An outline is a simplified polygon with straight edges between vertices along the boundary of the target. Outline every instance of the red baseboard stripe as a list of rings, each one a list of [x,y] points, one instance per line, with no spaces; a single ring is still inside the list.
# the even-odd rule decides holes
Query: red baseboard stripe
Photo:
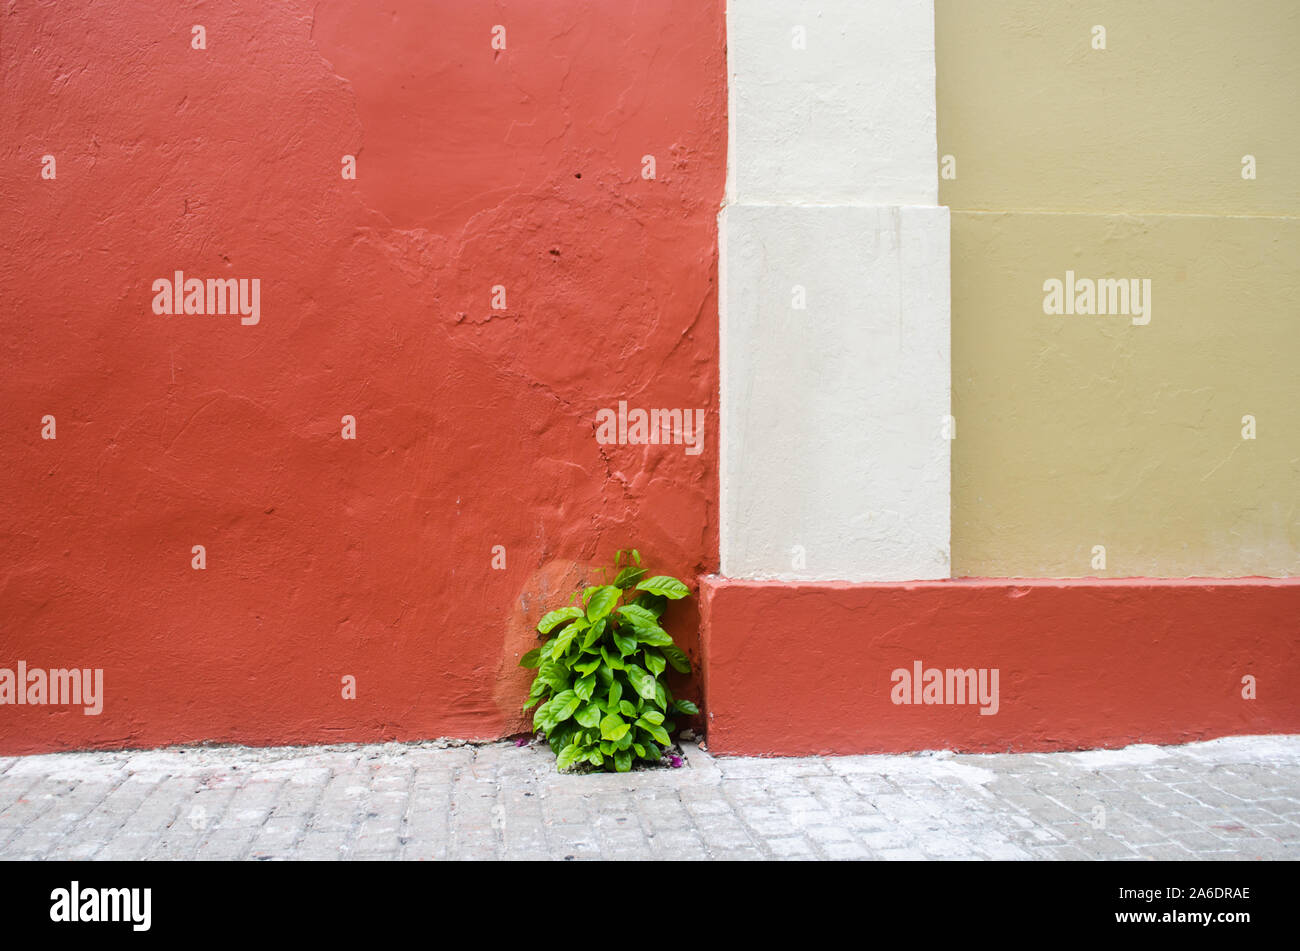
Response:
[[[703,658],[710,750],[731,755],[840,754],[948,749],[976,752],[1112,748],[1134,743],[1177,743],[1239,734],[1300,733],[1300,579],[965,580],[900,584],[745,582],[713,577],[703,579]],[[961,696],[973,682],[975,697]]]

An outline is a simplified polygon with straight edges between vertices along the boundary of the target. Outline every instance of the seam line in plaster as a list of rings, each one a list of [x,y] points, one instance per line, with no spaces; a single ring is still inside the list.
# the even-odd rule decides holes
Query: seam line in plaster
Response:
[[[965,214],[987,216],[1023,215],[1099,217],[1176,217],[1221,219],[1225,218],[1238,219],[1267,219],[1300,220],[1300,215],[1282,214],[1259,214],[1253,215],[1206,212],[1177,212],[1146,210],[1082,211],[1047,209],[971,209],[946,206],[954,214]]]

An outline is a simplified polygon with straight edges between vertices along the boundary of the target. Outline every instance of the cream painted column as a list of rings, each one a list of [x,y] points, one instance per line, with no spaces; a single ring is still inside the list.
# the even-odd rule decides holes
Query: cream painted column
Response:
[[[729,168],[726,203],[720,215],[721,451],[721,569],[724,576],[752,579],[890,581],[949,577],[950,340],[948,208],[938,207],[933,0],[730,0],[727,11],[730,115]]]

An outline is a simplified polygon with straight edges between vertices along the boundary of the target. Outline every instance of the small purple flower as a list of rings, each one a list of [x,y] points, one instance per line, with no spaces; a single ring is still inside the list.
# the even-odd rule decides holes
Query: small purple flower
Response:
[[[522,736],[516,739],[515,744],[516,748],[528,746],[530,741],[528,736]]]
[[[669,754],[669,757],[671,768],[680,768],[683,764],[683,759],[675,755]]]

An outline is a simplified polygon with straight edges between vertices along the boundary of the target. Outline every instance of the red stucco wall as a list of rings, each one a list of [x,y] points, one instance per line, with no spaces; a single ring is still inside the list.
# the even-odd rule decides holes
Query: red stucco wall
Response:
[[[0,753],[209,740],[262,743],[495,736],[513,732],[528,673],[513,668],[542,609],[581,580],[574,567],[635,544],[662,570],[687,578],[716,569],[716,214],[723,189],[726,133],[723,0],[639,4],[579,2],[306,2],[174,5],[64,1],[8,4],[0,28],[0,308],[4,346],[0,432],[0,666],[104,668],[105,708],[99,717],[62,707],[0,706]],[[592,431],[596,412],[625,398],[634,406],[707,408],[705,452],[690,456],[679,446],[598,446]],[[261,318],[154,314],[152,283],[179,270],[189,277],[260,279]],[[677,604],[669,624],[695,656],[698,612]],[[342,416],[356,416],[356,441],[341,439]],[[357,179],[341,177],[343,155],[357,156]],[[493,285],[506,286],[506,309],[491,308]],[[192,546],[206,546],[206,569],[192,569]],[[492,569],[492,546],[505,546],[507,569]],[[342,699],[343,676],[356,677],[357,699]],[[205,27],[207,49],[192,49],[193,25]],[[56,439],[42,439],[43,416],[56,417]],[[505,26],[505,50],[492,49],[493,26]],[[656,178],[642,178],[643,155],[655,156]],[[41,177],[45,154],[55,156],[56,178]]]

